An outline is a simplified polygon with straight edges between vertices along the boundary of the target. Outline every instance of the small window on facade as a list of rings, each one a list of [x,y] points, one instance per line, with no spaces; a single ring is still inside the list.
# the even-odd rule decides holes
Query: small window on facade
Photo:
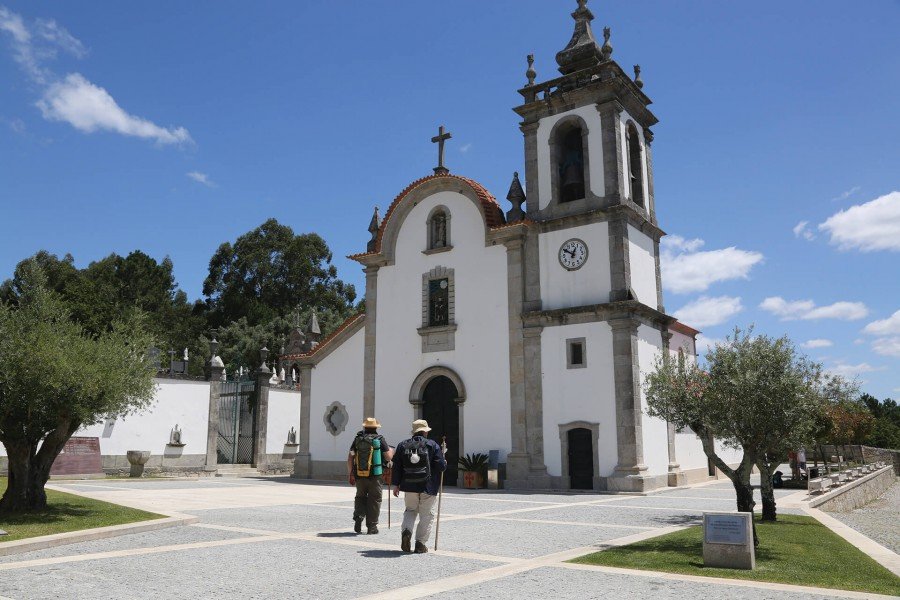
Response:
[[[629,161],[629,169],[631,193],[633,201],[640,206],[644,206],[644,191],[643,174],[642,155],[640,141],[637,130],[634,124],[629,121],[626,132]]]
[[[581,127],[575,126],[559,129],[556,136],[555,149],[557,164],[557,196],[560,202],[568,202],[585,198],[585,177],[584,168],[583,133]]]
[[[578,368],[582,368],[586,367],[586,343],[585,338],[574,338],[566,341],[567,364],[567,368],[571,369]]]
[[[428,284],[429,288],[429,313],[428,326],[441,326],[449,324],[449,282],[447,278],[429,280]]]

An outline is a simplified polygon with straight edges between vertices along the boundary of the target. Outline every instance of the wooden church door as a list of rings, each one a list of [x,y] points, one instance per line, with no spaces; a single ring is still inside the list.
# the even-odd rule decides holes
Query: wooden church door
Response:
[[[447,467],[444,478],[444,485],[457,485],[457,460],[459,456],[459,407],[456,401],[458,397],[458,392],[452,381],[444,376],[438,376],[427,383],[423,395],[423,418],[428,421],[431,430],[427,436],[440,445],[444,436],[446,436],[447,452],[446,451]]]
[[[592,432],[585,428],[576,428],[567,431],[568,451],[568,460],[570,484],[570,489],[593,489],[594,465]]]

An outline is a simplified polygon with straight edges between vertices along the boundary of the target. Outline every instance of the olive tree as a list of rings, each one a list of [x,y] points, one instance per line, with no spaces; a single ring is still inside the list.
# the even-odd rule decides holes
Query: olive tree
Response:
[[[0,440],[8,456],[8,487],[0,502],[0,513],[46,509],[47,500],[44,489],[53,463],[69,438],[81,427],[97,423],[103,419],[132,413],[150,405],[154,392],[153,373],[145,350],[153,343],[136,315],[127,322],[114,322],[107,331],[91,335],[71,319],[65,305],[48,290],[44,273],[35,261],[24,266],[17,305],[0,304]]]
[[[752,329],[742,330],[736,328],[724,343],[718,344],[707,353],[705,370],[683,357],[660,356],[644,383],[649,415],[664,419],[680,428],[688,427],[700,437],[705,455],[732,481],[736,494],[737,510],[752,513],[755,505],[750,477],[754,466],[768,469],[771,464],[768,458],[778,456],[784,448],[807,441],[813,430],[812,417],[821,410],[821,396],[818,385],[822,368],[800,356],[788,338],[775,339],[762,335],[752,335]],[[740,450],[742,454],[739,464],[733,468],[720,456],[716,446],[717,440],[726,447]],[[764,505],[771,511],[765,516],[775,519],[774,495],[770,494]],[[772,474],[763,473],[764,480]]]

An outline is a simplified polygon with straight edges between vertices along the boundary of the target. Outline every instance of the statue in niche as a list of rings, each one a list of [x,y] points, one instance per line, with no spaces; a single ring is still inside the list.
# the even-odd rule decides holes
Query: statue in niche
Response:
[[[432,248],[443,248],[447,246],[447,241],[446,228],[447,224],[446,219],[446,215],[442,212],[437,212],[432,219]]]
[[[170,440],[169,445],[176,446],[180,446],[184,445],[182,441],[182,432],[180,429],[178,424],[171,430],[170,436]]]

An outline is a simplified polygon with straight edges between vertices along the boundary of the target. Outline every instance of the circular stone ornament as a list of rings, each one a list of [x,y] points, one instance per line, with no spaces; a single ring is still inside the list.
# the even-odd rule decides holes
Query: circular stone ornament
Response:
[[[572,238],[563,243],[560,248],[558,254],[559,261],[562,267],[570,271],[576,270],[582,267],[585,263],[588,257],[588,248],[585,242],[576,238]]]

